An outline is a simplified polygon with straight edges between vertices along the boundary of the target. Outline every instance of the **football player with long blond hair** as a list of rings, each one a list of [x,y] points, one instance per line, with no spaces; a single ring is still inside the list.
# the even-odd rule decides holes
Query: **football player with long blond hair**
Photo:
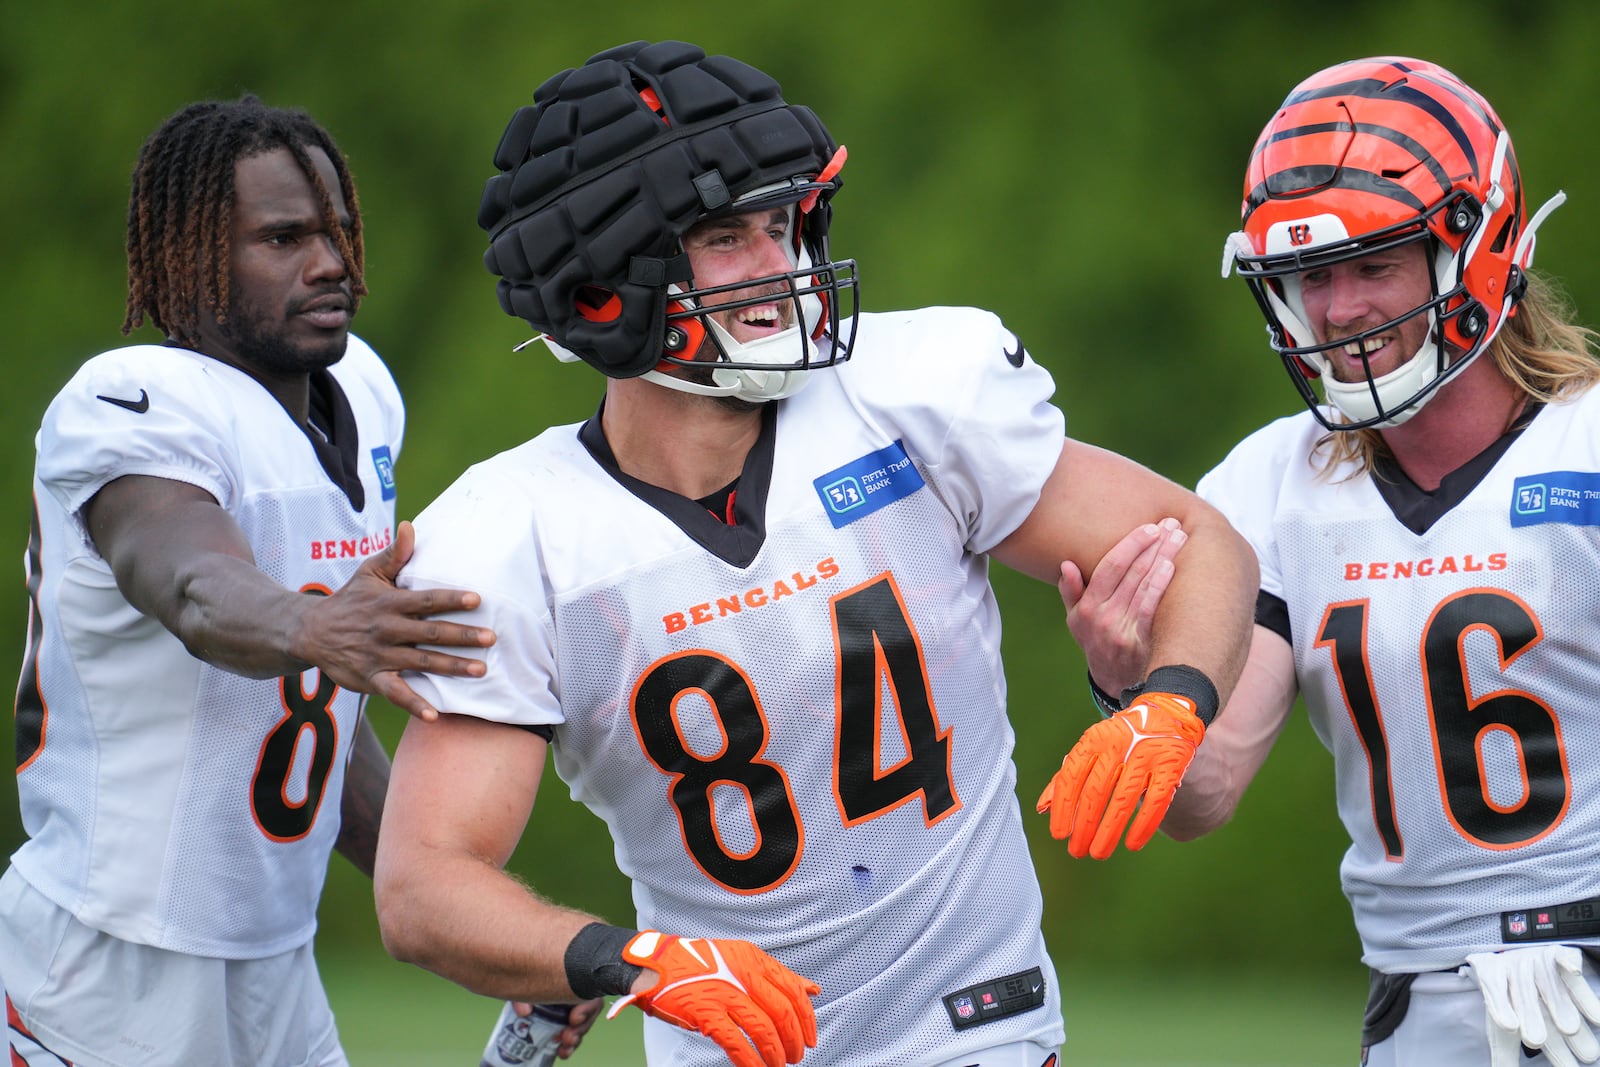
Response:
[[[1592,333],[1576,324],[1553,284],[1531,272],[1536,229],[1564,197],[1558,193],[1530,215],[1509,133],[1487,101],[1448,70],[1414,58],[1384,57],[1345,62],[1314,74],[1291,92],[1260,135],[1247,167],[1242,230],[1229,238],[1225,263],[1246,279],[1267,319],[1272,344],[1308,409],[1248,436],[1198,486],[1253,544],[1262,570],[1254,637],[1241,681],[1207,736],[1161,828],[1186,840],[1227,822],[1301,695],[1317,733],[1334,755],[1338,810],[1352,840],[1340,870],[1373,979],[1362,1039],[1367,1067],[1445,1063],[1460,1067],[1590,1063],[1599,1058],[1600,814],[1600,671],[1593,651],[1600,612],[1600,393]],[[1075,581],[1061,583],[1072,630],[1090,653],[1094,682],[1111,691],[1138,666],[1140,621],[1150,607]]]

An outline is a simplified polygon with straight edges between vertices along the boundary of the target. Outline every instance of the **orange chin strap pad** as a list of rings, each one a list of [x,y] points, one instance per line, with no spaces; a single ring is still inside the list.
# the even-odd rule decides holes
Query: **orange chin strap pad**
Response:
[[[663,354],[678,360],[692,359],[704,342],[707,329],[703,320],[699,316],[673,320],[668,323],[666,334],[670,337],[675,329],[683,336],[682,345],[667,348]],[[679,301],[674,300],[667,303],[666,314],[671,315],[690,310],[686,305]],[[654,369],[665,372],[675,364],[663,358]]]

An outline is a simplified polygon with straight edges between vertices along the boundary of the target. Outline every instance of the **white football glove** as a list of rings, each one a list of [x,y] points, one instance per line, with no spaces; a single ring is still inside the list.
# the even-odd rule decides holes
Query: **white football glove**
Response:
[[[1600,1060],[1600,1041],[1589,1026],[1600,1023],[1600,998],[1591,990],[1583,974],[1582,950],[1570,945],[1541,945],[1468,955],[1465,961],[1484,996],[1492,1067],[1517,1067],[1521,1045],[1544,1052],[1552,1067],[1577,1067]]]

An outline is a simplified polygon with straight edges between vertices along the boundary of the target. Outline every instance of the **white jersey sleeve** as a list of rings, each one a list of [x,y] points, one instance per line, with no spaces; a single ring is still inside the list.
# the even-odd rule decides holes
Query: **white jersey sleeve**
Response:
[[[450,620],[495,631],[496,643],[486,649],[449,649],[456,656],[482,659],[487,667],[483,678],[469,679],[410,673],[405,676],[411,687],[440,710],[522,725],[545,725],[562,721],[555,674],[553,625],[547,606],[548,589],[527,540],[542,493],[525,489],[518,456],[534,447],[532,442],[470,469],[416,517],[417,549],[397,580],[402,588],[448,588],[479,592],[482,599],[478,609],[449,615]],[[542,434],[536,443],[566,438],[570,449],[578,449],[574,426]]]
[[[210,493],[226,511],[237,507],[241,493],[235,392],[239,371],[188,349],[148,345],[113,350],[85,363],[49,405],[36,438],[38,479],[68,515],[76,515],[94,494],[115,479],[136,474],[190,483]],[[404,432],[404,408],[390,371],[363,340],[351,335],[345,356],[334,372],[348,394],[364,395],[383,424],[380,428],[390,462],[398,459]]]
[[[37,438],[39,480],[68,514],[76,514],[101,487],[122,476],[142,475],[192,483],[210,493],[226,509],[238,500],[238,457],[232,453],[227,390],[214,376],[216,361],[188,350],[158,346],[137,346],[111,351],[85,364],[49,406]],[[156,389],[154,403],[147,387]]]
[[[923,472],[965,528],[969,549],[986,553],[1021,525],[1035,505],[1064,445],[1064,417],[1051,401],[1055,386],[1049,372],[1028,355],[1021,341],[992,313],[971,308],[941,307],[865,318],[863,327],[864,357],[840,367],[840,376],[867,417],[895,429],[923,466]]]

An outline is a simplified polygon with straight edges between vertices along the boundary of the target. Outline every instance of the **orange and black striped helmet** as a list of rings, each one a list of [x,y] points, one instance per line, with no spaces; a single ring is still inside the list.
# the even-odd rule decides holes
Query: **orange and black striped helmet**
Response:
[[[1433,63],[1410,58],[1380,57],[1344,62],[1321,71],[1295,86],[1258,138],[1249,159],[1242,208],[1243,230],[1230,237],[1223,265],[1246,277],[1267,319],[1271,341],[1312,412],[1331,430],[1396,424],[1414,413],[1433,392],[1486,348],[1525,291],[1535,228],[1565,198],[1558,194],[1530,223],[1510,137],[1488,101],[1453,74]],[[1300,273],[1412,242],[1427,242],[1433,294],[1427,302],[1358,336],[1319,344],[1306,321],[1297,285]],[[1327,350],[1372,336],[1423,313],[1431,316],[1430,339],[1410,361],[1394,371],[1353,384],[1324,379],[1324,392],[1340,416],[1323,407],[1309,381],[1322,375]]]

